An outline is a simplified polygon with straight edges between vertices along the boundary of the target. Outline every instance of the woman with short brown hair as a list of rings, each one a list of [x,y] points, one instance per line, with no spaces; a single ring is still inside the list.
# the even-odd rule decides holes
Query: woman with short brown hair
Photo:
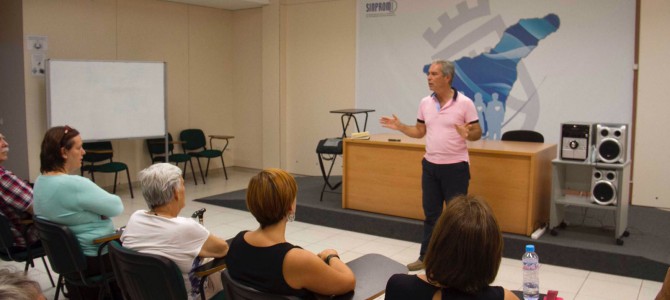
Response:
[[[287,222],[295,220],[297,186],[294,178],[284,170],[276,169],[267,169],[252,177],[249,183],[246,200],[248,209],[260,224],[259,228],[253,231],[241,231],[231,242],[226,261],[230,276],[243,284],[267,293],[297,296],[303,298],[313,298],[313,293],[325,295],[344,294],[354,289],[355,285],[354,273],[341,260],[334,249],[325,249],[317,255],[287,242],[285,237]]]

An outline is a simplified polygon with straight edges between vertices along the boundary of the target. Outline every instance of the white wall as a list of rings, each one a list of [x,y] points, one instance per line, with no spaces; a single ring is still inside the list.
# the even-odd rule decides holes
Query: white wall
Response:
[[[670,111],[670,103],[667,92],[668,71],[670,67],[668,56],[670,52],[670,41],[666,38],[667,30],[670,26],[670,1],[641,1],[641,10],[639,52],[639,74],[635,139],[633,181],[633,204],[657,207],[670,208],[670,190],[667,185],[670,174],[670,156],[668,152],[670,145],[669,135],[666,130],[670,127],[670,119],[667,115]]]
[[[270,5],[259,9],[233,12],[153,0],[73,0],[69,1],[25,0],[23,4],[23,35],[44,35],[49,37],[50,57],[85,59],[168,60],[168,88],[169,130],[175,134],[182,129],[194,126],[201,126],[206,132],[237,135],[225,160],[230,164],[246,167],[282,167],[291,172],[312,175],[320,175],[315,149],[318,139],[341,135],[339,115],[329,114],[329,110],[354,107],[355,45],[355,0],[273,0]],[[649,1],[642,4],[640,47],[640,62],[635,153],[633,203],[646,205],[670,207],[670,196],[665,184],[669,157],[662,151],[669,146],[662,129],[669,127],[664,113],[669,108],[665,96],[665,72],[670,67],[665,56],[670,47],[663,30],[670,26],[670,4],[665,1]],[[46,126],[44,80],[29,76],[29,56],[24,50],[25,97],[28,156],[32,180],[39,174],[39,145]],[[120,159],[130,164],[132,175],[149,164],[143,141],[121,141],[114,143]],[[341,162],[334,168],[334,173],[341,174]],[[378,122],[374,115],[368,122]]]
[[[233,93],[232,106],[225,109],[232,112],[233,130],[236,136],[230,146],[235,153],[235,165],[259,169],[263,167],[262,155],[263,135],[263,127],[261,107],[263,102],[262,81],[262,53],[263,49],[262,30],[262,9],[249,9],[233,12],[233,55],[234,59],[233,64],[232,72],[233,76]]]
[[[342,131],[339,114],[332,114],[328,111],[339,109],[354,108],[355,52],[355,2],[350,0],[339,0],[335,1],[315,1],[311,3],[301,3],[285,6],[287,16],[286,49],[286,61],[287,137],[287,167],[290,171],[302,174],[316,175],[320,174],[317,156],[315,152],[318,141],[325,138],[341,136]],[[332,174],[341,174],[341,158],[339,158]],[[376,118],[369,121],[376,122]]]
[[[233,60],[233,27],[232,12],[223,10],[152,0],[102,0],[98,1],[76,0],[69,1],[27,0],[23,2],[23,35],[42,35],[48,38],[48,57],[65,59],[167,61],[167,95],[168,129],[177,140],[180,131],[187,128],[201,128],[208,134],[235,134],[233,126]],[[25,98],[30,178],[34,179],[39,173],[39,155],[41,139],[46,129],[45,85],[44,78],[30,75],[30,55],[24,49]],[[131,178],[151,163],[144,140],[122,140],[113,142],[116,160],[129,164]],[[225,155],[229,166],[235,164],[234,151],[245,151],[238,147]],[[100,185],[111,185],[113,176],[96,176]],[[220,161],[213,160],[211,168],[221,168]],[[87,128],[78,128],[85,140]],[[72,114],[87,113],[72,107]]]

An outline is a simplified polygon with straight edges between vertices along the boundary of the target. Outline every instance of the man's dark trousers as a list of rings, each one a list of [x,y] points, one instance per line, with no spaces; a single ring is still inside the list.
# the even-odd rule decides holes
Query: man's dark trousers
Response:
[[[442,212],[444,205],[455,196],[460,195],[467,195],[470,177],[469,166],[468,162],[463,162],[451,164],[433,164],[424,159],[422,161],[422,201],[425,218],[424,223],[424,232],[421,246],[419,259],[423,261],[435,224]]]

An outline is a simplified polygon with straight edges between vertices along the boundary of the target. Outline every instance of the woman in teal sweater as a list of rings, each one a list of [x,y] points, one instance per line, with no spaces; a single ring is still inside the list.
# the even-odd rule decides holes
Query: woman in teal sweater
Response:
[[[34,186],[34,209],[35,215],[54,222],[68,226],[76,236],[83,251],[87,258],[88,273],[95,274],[100,273],[100,262],[104,262],[106,270],[111,270],[108,255],[104,255],[101,260],[97,257],[98,245],[93,244],[93,240],[101,236],[110,234],[114,232],[114,226],[110,218],[119,215],[123,210],[123,205],[119,197],[109,193],[99,187],[88,179],[77,175],[68,175],[81,167],[83,157],[85,153],[81,137],[78,131],[68,126],[56,126],[47,131],[42,142],[40,157],[42,174],[37,179]],[[97,290],[85,291],[76,287],[83,295],[82,299],[88,299],[88,292],[97,294]],[[68,287],[71,292],[75,287]]]

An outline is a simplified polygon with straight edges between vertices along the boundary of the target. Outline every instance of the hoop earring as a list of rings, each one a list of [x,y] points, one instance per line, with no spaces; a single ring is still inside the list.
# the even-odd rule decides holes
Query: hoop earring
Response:
[[[289,214],[287,215],[287,219],[290,223],[291,222],[295,221],[295,213],[293,212],[289,212]]]

